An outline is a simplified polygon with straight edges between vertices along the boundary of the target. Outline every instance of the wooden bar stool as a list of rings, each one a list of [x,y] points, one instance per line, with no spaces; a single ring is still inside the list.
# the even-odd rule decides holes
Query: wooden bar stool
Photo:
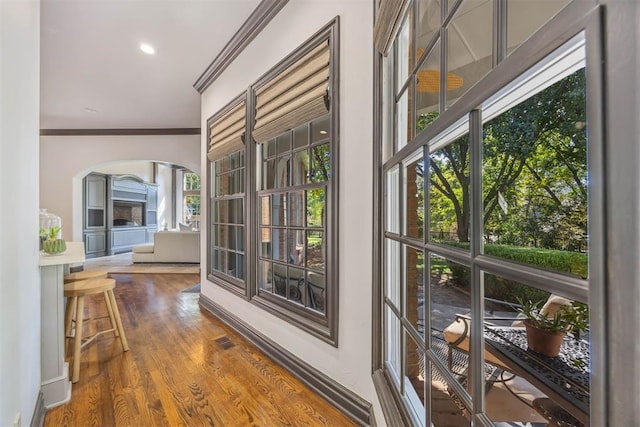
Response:
[[[75,281],[93,279],[108,278],[108,271],[104,270],[89,270],[87,271],[81,271],[73,273],[67,274],[64,277],[64,283],[67,283]]]
[[[67,307],[65,314],[65,331],[67,339],[73,338],[74,342],[74,346],[72,368],[72,383],[79,381],[80,359],[80,352],[82,348],[104,333],[114,332],[115,337],[119,337],[124,351],[128,351],[129,347],[127,342],[113,290],[115,286],[115,280],[102,278],[98,279],[83,280],[70,282],[64,285],[64,296],[68,298]],[[104,294],[105,302],[111,323],[111,328],[97,332],[93,335],[83,338],[82,331],[84,308],[84,297],[90,295],[98,294],[100,293]],[[75,333],[71,333],[72,329],[74,309],[75,309]]]

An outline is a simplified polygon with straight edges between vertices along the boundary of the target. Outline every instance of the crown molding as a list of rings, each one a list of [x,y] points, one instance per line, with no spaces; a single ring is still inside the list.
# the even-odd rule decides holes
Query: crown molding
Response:
[[[40,136],[130,136],[177,135],[200,135],[202,129],[198,128],[148,128],[144,129],[40,129]]]
[[[213,61],[192,86],[201,94],[211,85],[245,48],[268,24],[287,3],[290,0],[262,0],[260,3]]]

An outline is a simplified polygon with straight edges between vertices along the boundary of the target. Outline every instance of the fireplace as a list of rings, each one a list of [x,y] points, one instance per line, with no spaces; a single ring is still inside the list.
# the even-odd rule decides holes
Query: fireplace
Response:
[[[113,200],[113,226],[118,227],[145,226],[145,202]]]

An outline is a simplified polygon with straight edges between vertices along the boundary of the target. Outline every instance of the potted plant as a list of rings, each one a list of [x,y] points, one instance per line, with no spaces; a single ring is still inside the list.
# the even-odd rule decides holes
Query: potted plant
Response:
[[[41,236],[45,235],[45,239],[42,242],[42,248],[45,253],[50,254],[60,254],[66,250],[66,243],[64,239],[59,239],[58,235],[62,228],[58,226],[54,226],[46,230],[41,229],[40,234]]]
[[[579,332],[588,330],[588,308],[586,304],[573,301],[570,305],[564,305],[555,312],[551,314],[543,313],[542,308],[545,301],[532,302],[530,301],[524,302],[520,301],[521,308],[518,310],[524,318],[523,323],[526,329],[528,348],[534,351],[549,357],[557,357],[560,352],[560,347],[566,333],[573,332],[577,339],[581,333]]]

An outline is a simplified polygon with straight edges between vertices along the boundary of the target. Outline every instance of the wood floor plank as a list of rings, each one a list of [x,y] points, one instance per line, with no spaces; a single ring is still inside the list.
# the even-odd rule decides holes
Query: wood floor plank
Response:
[[[50,410],[46,415],[45,426],[264,426],[351,426],[355,424],[335,408],[217,318],[199,307],[198,294],[181,292],[199,281],[199,275],[187,274],[156,275],[148,274],[120,274],[112,276],[117,280],[115,295],[131,350],[123,354],[119,340],[112,334],[104,334],[82,351],[80,381],[73,385],[71,402]],[[87,312],[97,317],[107,314],[101,297],[86,299]],[[109,321],[100,320],[98,327],[108,327]],[[86,325],[87,333],[95,331],[95,325]]]

